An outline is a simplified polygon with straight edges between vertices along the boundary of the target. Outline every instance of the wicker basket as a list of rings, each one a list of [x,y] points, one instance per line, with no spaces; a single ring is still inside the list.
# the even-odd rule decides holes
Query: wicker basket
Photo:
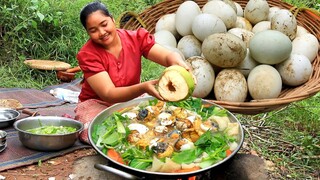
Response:
[[[283,87],[283,88],[279,97],[272,99],[256,100],[252,100],[249,102],[235,102],[219,101],[211,99],[207,99],[210,101],[220,105],[232,112],[236,113],[245,114],[255,114],[272,111],[283,107],[293,102],[305,99],[310,97],[314,95],[320,91],[320,51],[312,64],[314,69],[313,73],[311,77],[307,82],[300,86],[292,88],[293,87]],[[160,17],[164,15],[164,14],[175,13],[177,9],[185,0],[165,0],[147,9],[139,14],[139,18],[132,18],[127,21],[121,28],[133,30],[142,27],[146,28],[148,30],[152,33],[154,33],[156,24]],[[311,11],[304,9],[296,8],[289,4],[281,1],[276,0],[268,1],[270,7],[275,6],[285,9],[289,9],[296,14],[296,18],[298,22],[298,25],[300,25],[307,29],[309,32],[316,36],[319,41],[320,37],[320,17]],[[206,0],[193,0],[202,8],[207,2]],[[244,8],[248,1],[240,0],[233,0],[240,4]],[[141,22],[144,22],[143,27],[141,23]]]

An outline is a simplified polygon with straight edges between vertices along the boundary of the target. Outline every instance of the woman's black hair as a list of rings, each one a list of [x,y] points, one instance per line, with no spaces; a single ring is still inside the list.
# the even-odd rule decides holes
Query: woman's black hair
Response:
[[[93,2],[88,4],[81,10],[80,15],[80,20],[85,29],[86,29],[86,23],[88,16],[92,13],[97,11],[101,11],[104,15],[111,17],[112,17],[111,13],[109,12],[107,8],[103,3],[99,2]]]

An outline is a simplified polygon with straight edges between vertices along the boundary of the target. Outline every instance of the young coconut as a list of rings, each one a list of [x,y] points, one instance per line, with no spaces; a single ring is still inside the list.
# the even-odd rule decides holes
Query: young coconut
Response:
[[[191,96],[193,92],[195,87],[195,83],[192,74],[182,67],[177,65],[172,65],[174,66],[167,67],[163,72],[159,79],[158,88],[158,90],[160,94],[166,101],[170,101],[174,102],[179,101],[186,99],[190,96]]]

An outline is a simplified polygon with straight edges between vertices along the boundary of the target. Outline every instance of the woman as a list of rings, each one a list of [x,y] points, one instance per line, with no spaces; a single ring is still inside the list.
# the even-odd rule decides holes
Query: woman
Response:
[[[166,67],[172,65],[179,65],[189,70],[189,68],[179,54],[171,51],[155,43],[155,39],[153,35],[149,34],[145,29],[141,28],[135,31],[131,31],[122,29],[117,29],[114,19],[107,9],[105,5],[99,2],[94,2],[87,5],[81,10],[80,17],[81,22],[88,34],[90,38],[84,45],[77,54],[77,58],[84,75],[84,80],[79,98],[79,102],[76,109],[76,119],[85,124],[85,129],[80,136],[81,141],[89,143],[87,131],[89,124],[97,114],[109,106],[115,103],[129,101],[146,93],[161,100],[163,99],[155,88],[158,80],[152,80],[144,82],[140,82],[141,68],[141,56]]]

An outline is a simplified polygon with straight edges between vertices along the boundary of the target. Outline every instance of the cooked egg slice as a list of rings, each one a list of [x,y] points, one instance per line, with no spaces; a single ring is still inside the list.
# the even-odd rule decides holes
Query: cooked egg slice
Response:
[[[193,115],[186,118],[187,119],[191,122],[194,123],[194,122],[196,118],[196,117],[197,116]]]
[[[150,113],[154,113],[154,109],[153,111],[152,106],[148,106],[144,108],[147,109]]]
[[[131,131],[134,130],[138,131],[140,135],[141,134],[145,134],[149,129],[148,127],[142,124],[136,123],[132,123],[134,124],[130,124],[128,127]]]
[[[159,138],[155,138],[151,140],[150,143],[149,148],[151,149],[153,146],[157,146],[157,141],[158,143]]]
[[[126,112],[122,114],[123,117],[127,116],[130,120],[131,119],[137,118],[137,114],[133,112]]]
[[[169,113],[163,112],[158,115],[158,120],[160,120],[160,124],[163,126],[171,125],[173,122],[174,121],[170,120],[170,117],[173,116]]]
[[[190,141],[187,139],[185,139],[186,144],[184,144],[180,147],[180,151],[188,150],[191,149],[195,148],[194,143]]]
[[[168,131],[168,128],[165,126],[156,126],[154,129],[155,131],[159,133],[163,133]]]

